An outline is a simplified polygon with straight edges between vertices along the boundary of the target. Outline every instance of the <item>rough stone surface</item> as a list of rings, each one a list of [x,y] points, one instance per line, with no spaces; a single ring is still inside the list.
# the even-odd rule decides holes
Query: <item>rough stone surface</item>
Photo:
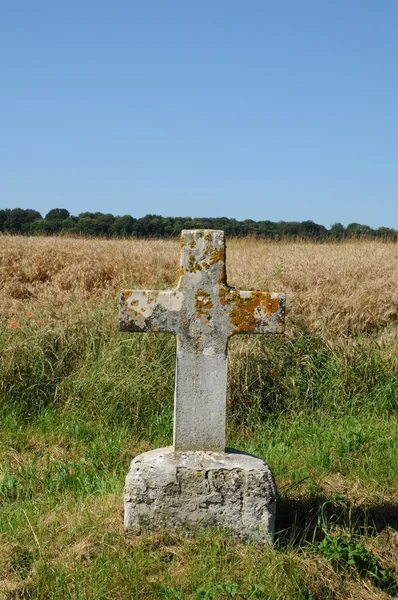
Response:
[[[228,285],[226,279],[225,246],[224,232],[216,230],[188,230],[182,232],[178,288],[170,291],[123,290],[121,294],[120,315],[120,330],[135,332],[170,332],[177,336],[174,426],[174,450],[179,451],[196,450],[225,451],[225,421],[227,378],[227,342],[233,334],[254,333],[282,333],[284,329],[285,295],[263,291],[240,291]]]
[[[172,446],[147,452],[134,458],[126,479],[125,492],[125,528],[137,533],[161,529],[190,528],[210,526],[219,527],[234,533],[246,541],[255,541],[259,543],[272,543],[274,534],[277,492],[273,476],[268,466],[259,458],[233,450],[226,453],[204,452],[200,451],[174,452]]]

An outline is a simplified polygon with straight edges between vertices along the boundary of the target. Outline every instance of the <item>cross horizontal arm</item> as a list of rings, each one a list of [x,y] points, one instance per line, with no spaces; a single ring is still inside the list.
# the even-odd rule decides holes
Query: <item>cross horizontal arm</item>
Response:
[[[120,300],[120,308],[119,329],[123,331],[146,332],[167,332],[176,334],[178,330],[182,300],[182,294],[177,290],[166,291],[128,290],[122,290]]]
[[[265,333],[284,333],[284,320],[286,299],[284,294],[272,293],[265,291],[240,291],[233,288],[224,288],[220,295],[221,302],[227,309],[229,317],[231,335],[235,334],[246,333],[260,334]]]

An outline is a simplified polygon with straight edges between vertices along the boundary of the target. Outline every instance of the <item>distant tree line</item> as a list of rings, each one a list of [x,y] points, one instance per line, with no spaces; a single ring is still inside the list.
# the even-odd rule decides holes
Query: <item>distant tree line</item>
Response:
[[[80,234],[87,236],[116,237],[137,237],[142,238],[153,237],[166,238],[178,236],[183,229],[223,229],[228,236],[242,237],[250,235],[272,239],[293,238],[322,240],[333,239],[338,240],[350,238],[380,238],[390,241],[397,241],[398,232],[394,228],[380,227],[376,229],[357,223],[352,223],[345,227],[340,223],[333,224],[329,229],[310,220],[301,222],[271,221],[256,221],[249,219],[241,221],[224,217],[216,218],[168,217],[149,214],[141,218],[135,218],[129,215],[119,216],[97,212],[84,212],[75,217],[63,208],[54,208],[43,217],[37,210],[16,208],[14,209],[0,209],[0,232],[31,235]]]

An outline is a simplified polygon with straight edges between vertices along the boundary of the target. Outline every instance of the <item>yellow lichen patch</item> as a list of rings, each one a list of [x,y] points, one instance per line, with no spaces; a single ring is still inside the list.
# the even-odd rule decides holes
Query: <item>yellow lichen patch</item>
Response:
[[[130,304],[132,306],[138,306],[139,302],[139,300],[132,300]]]
[[[274,313],[278,310],[279,306],[279,298],[277,297],[272,298],[270,292],[252,292],[252,294],[261,294],[262,299],[261,300],[261,304],[262,310],[266,313],[267,317]]]
[[[215,248],[211,251],[210,258],[210,264],[213,264],[219,261],[225,261],[225,247],[223,246],[218,247],[220,248]]]
[[[180,266],[178,270],[178,279],[179,281],[182,276],[184,272],[184,267],[182,266]]]
[[[199,262],[196,261],[195,256],[193,253],[190,253],[188,257],[188,271],[192,273],[202,269],[202,268]]]
[[[219,297],[221,305],[224,306],[227,304],[229,304],[228,289],[224,287],[220,287],[219,292]]]
[[[204,236],[205,240],[210,241],[212,240],[212,236],[211,233],[208,233]]]
[[[193,273],[197,271],[202,269],[201,264],[197,262],[193,264],[189,269],[190,272]]]
[[[133,292],[133,290],[131,289],[125,289],[127,290],[122,290],[122,295],[123,293],[124,298],[128,298]]]
[[[199,288],[195,294],[195,299],[196,317],[198,318],[203,315],[206,316],[209,314],[209,310],[214,306],[210,297],[210,294]]]
[[[194,239],[192,239],[189,245],[191,247],[189,248],[193,248],[195,247],[195,243]]]
[[[220,285],[224,283],[226,278],[225,266],[224,266],[218,279],[217,282]]]
[[[231,302],[235,302],[238,297],[239,299],[239,293],[235,288],[231,288],[224,285],[224,286],[220,287],[219,292],[220,305],[225,306],[231,304]],[[223,283],[223,280],[219,281],[218,282],[219,284]]]
[[[210,266],[208,263],[204,262],[202,262],[201,265],[203,269],[208,270]]]
[[[238,294],[234,299],[233,306],[230,310],[229,314],[231,323],[233,327],[233,332],[254,332],[259,319],[255,317],[255,311],[261,307],[262,312],[268,317],[278,309],[278,298],[272,298],[269,293],[253,291],[248,298],[243,298]]]
[[[155,300],[159,294],[159,290],[153,290],[155,291],[147,292],[143,291],[143,295],[146,296],[147,303],[150,304]]]
[[[226,280],[226,266],[225,261],[222,261],[221,264],[221,272],[219,277],[217,281],[219,285],[224,284]]]

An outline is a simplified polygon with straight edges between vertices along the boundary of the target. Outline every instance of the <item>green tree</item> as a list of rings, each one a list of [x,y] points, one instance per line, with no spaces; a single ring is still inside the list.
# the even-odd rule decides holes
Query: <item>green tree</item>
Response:
[[[10,211],[10,209],[0,209],[0,232],[5,230],[5,227],[8,219],[8,215]]]
[[[327,233],[327,229],[322,225],[316,223],[311,220],[303,221],[300,225],[300,233],[303,237],[307,237],[321,239],[325,237]]]
[[[111,231],[112,235],[121,236],[127,236],[133,234],[133,227],[136,220],[128,214],[123,216],[118,216],[114,221],[111,226]]]
[[[368,237],[375,237],[375,231],[367,225],[362,225],[354,222],[349,224],[346,229],[346,236],[349,237],[361,238]]]
[[[56,209],[52,209],[46,214],[45,219],[48,220],[63,220],[67,219],[70,215],[69,211],[67,209],[61,208],[54,208]]]
[[[387,240],[394,240],[397,232],[392,228],[384,227],[379,227],[376,231],[376,237],[381,238]]]
[[[330,228],[329,233],[329,237],[331,237],[337,239],[341,239],[344,237],[345,233],[345,227],[340,223],[338,222],[333,224]]]
[[[74,216],[71,216],[66,219],[62,221],[62,227],[61,232],[66,233],[79,233],[78,222],[78,217]]]
[[[41,215],[38,211],[31,209],[26,209],[16,208],[9,211],[6,222],[5,221],[4,229],[12,233],[22,233],[26,234],[30,232],[30,228],[32,223],[37,219],[42,219]]]

